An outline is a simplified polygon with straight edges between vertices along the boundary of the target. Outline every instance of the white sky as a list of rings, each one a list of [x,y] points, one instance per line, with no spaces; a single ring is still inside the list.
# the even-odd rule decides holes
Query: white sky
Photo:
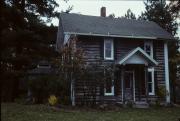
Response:
[[[141,16],[141,12],[145,11],[145,7],[143,1],[144,0],[111,0],[113,1],[107,0],[69,0],[67,3],[63,0],[55,0],[58,2],[59,6],[56,10],[60,12],[61,11],[65,11],[68,7],[73,5],[73,10],[69,13],[77,13],[81,14],[86,15],[100,16],[100,9],[102,6],[106,7],[106,16],[113,13],[115,14],[115,17],[119,17],[124,16],[128,9],[130,8],[132,11],[136,16],[137,18],[140,14]],[[52,23],[55,25],[58,25],[58,19],[54,19]],[[180,38],[180,30],[179,28],[178,35]]]

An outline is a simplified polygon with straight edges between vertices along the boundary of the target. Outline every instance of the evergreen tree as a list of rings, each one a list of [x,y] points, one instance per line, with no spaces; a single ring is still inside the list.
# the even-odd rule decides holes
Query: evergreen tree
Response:
[[[114,18],[115,18],[115,14],[113,13],[111,14],[107,17]]]
[[[136,19],[136,17],[134,13],[129,9],[128,8],[126,15],[125,13],[125,18],[130,19]]]
[[[174,16],[180,19],[180,1],[176,0],[170,0],[170,2],[171,14],[172,12]]]
[[[2,89],[5,94],[9,99],[6,100],[12,100],[16,97],[18,93],[19,79],[25,76],[28,69],[34,68],[39,60],[46,59],[51,59],[52,55],[54,54],[54,50],[51,45],[55,43],[57,27],[52,26],[48,27],[45,22],[51,21],[50,20],[58,14],[54,10],[58,5],[55,0],[5,0],[1,2],[1,11],[0,21],[2,26],[0,30],[1,38],[1,42],[0,46],[1,50],[1,79]],[[47,21],[45,21],[42,17],[47,18]],[[8,89],[4,91],[3,89]]]

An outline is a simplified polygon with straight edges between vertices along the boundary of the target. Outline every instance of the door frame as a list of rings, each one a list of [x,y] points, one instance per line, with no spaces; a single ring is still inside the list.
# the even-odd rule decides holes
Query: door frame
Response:
[[[133,97],[132,98],[135,103],[135,74],[134,70],[127,70],[129,71],[125,71],[123,76],[125,76],[125,73],[132,73],[133,74],[132,87],[133,88],[132,91],[133,91],[132,94]],[[123,79],[124,83],[124,89],[125,89],[125,81]],[[124,92],[124,94],[125,94],[125,93]],[[124,91],[125,91],[125,90],[124,90]]]

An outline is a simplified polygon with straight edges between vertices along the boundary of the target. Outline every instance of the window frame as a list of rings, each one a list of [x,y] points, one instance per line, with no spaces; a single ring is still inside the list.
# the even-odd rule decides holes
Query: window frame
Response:
[[[153,57],[153,42],[151,41],[145,41],[144,46],[144,51],[151,57]],[[150,56],[146,51],[146,46],[150,46]]]
[[[105,38],[104,41],[104,59],[107,60],[114,60],[114,43],[113,38]],[[106,42],[110,42],[111,44],[111,57],[106,57],[106,47],[105,49],[106,45]]]
[[[154,83],[155,85],[154,80],[154,68],[148,68],[148,74],[150,71],[151,75],[151,82],[148,80],[147,84],[148,86],[148,94],[151,95],[155,95],[155,87]],[[151,83],[151,89],[153,91],[149,92],[149,83]]]

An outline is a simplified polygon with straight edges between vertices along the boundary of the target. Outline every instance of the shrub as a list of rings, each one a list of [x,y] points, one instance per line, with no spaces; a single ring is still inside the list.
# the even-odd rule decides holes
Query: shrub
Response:
[[[50,95],[50,98],[49,96],[48,101],[51,106],[55,106],[57,104],[58,100],[56,96],[54,95]]]
[[[49,98],[49,95],[53,94],[61,98],[61,103],[64,104],[69,104],[70,102],[70,82],[66,80],[62,79],[64,78],[59,76],[53,75],[41,75],[37,76],[33,79],[31,81],[30,79],[28,84],[32,94],[32,97],[30,97],[35,99],[35,102],[33,103],[47,103],[47,99]]]
[[[159,86],[157,94],[160,98],[164,98],[166,95],[166,91],[165,86]]]

